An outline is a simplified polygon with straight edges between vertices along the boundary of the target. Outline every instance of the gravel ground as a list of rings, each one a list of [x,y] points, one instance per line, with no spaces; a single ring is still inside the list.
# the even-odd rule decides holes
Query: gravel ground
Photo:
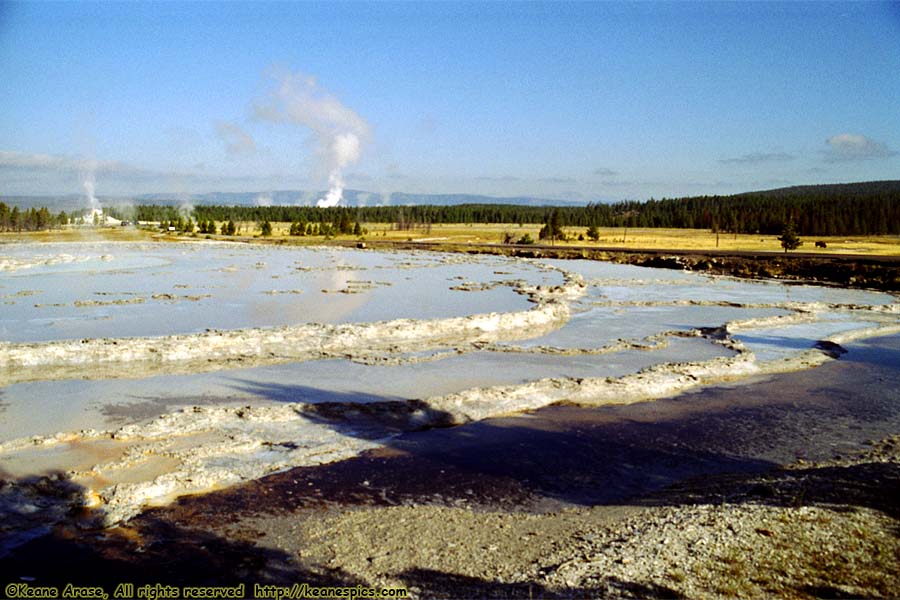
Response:
[[[110,587],[121,581],[177,585],[278,584],[405,586],[415,598],[739,598],[898,597],[900,570],[900,336],[855,345],[843,359],[811,371],[781,375],[744,386],[718,388],[655,402],[603,409],[555,408],[458,427],[405,434],[390,448],[331,465],[294,469],[222,491],[183,499],[166,508],[150,510],[118,528],[87,531],[71,524],[33,540],[0,559],[0,582],[29,581],[35,585],[72,582]]]
[[[900,436],[892,436],[859,456],[814,464],[799,463],[773,473],[746,477],[723,476],[673,487],[647,498],[649,502],[670,505],[575,507],[548,513],[498,512],[463,506],[414,505],[360,508],[317,518],[286,519],[282,516],[263,516],[243,520],[228,535],[246,535],[252,530],[259,545],[287,552],[314,571],[348,573],[374,587],[407,586],[416,598],[500,597],[729,598],[895,597],[900,587],[900,507],[895,503],[900,494]],[[711,504],[710,498],[730,497],[729,501]],[[871,507],[856,504],[865,497]]]
[[[548,562],[557,566],[546,574],[546,581],[553,587],[592,589],[611,597],[630,597],[629,590],[621,588],[620,581],[643,587],[654,595],[699,598],[744,597],[895,597],[900,589],[900,547],[897,499],[900,495],[900,436],[892,436],[860,456],[811,465],[804,463],[792,465],[782,472],[744,480],[726,479],[709,486],[694,485],[698,495],[718,483],[717,493],[732,491],[732,499],[726,503],[653,507],[618,524],[598,530],[552,553]],[[877,509],[857,504],[865,499]],[[684,488],[675,495],[683,498]]]

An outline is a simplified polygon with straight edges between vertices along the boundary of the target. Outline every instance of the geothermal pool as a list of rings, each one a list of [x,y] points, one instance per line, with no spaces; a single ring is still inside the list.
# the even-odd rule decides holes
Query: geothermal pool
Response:
[[[70,501],[94,507],[98,519],[110,525],[179,495],[213,489],[295,466],[327,463],[384,445],[403,431],[454,424],[533,409],[563,401],[590,406],[651,400],[701,386],[816,366],[835,357],[842,342],[900,331],[900,304],[891,294],[769,282],[756,282],[586,261],[533,260],[452,254],[281,247],[202,242],[198,243],[7,244],[0,249],[0,476],[16,484],[0,488],[0,507],[15,530],[46,526],[46,516],[38,518],[48,477],[78,489]]]
[[[458,256],[445,260],[437,256],[346,251],[328,248],[301,251],[226,243],[132,244],[121,248],[106,244],[12,245],[0,248],[0,339],[7,341],[43,341],[89,337],[154,336],[200,332],[208,328],[229,329],[291,325],[304,322],[328,323],[373,321],[397,318],[429,319],[527,308],[528,299],[509,291],[518,279],[549,285],[563,282],[560,273],[526,264],[492,260],[474,262]],[[477,294],[449,289],[469,281],[498,284]]]

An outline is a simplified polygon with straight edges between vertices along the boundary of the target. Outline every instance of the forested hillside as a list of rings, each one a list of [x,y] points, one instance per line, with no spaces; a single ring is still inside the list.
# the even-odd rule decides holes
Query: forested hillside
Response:
[[[365,222],[394,223],[399,228],[444,223],[546,223],[552,212],[557,212],[562,226],[613,226],[716,229],[729,232],[774,234],[781,232],[785,222],[793,218],[801,235],[861,235],[900,234],[900,180],[851,184],[808,186],[724,196],[706,196],[642,201],[625,201],[612,204],[592,204],[582,207],[572,206],[544,207],[486,204],[395,206],[352,208],[327,208],[278,206],[262,207],[234,206],[198,206],[192,216],[198,220],[272,221],[310,223],[335,223],[341,220]],[[141,220],[172,220],[179,216],[176,208],[158,205],[137,207],[134,217]]]
[[[172,221],[189,217],[196,221],[236,221],[310,223],[390,223],[399,229],[449,223],[494,223],[529,224],[546,223],[554,212],[561,226],[580,227],[606,227],[693,228],[743,233],[778,234],[788,220],[794,220],[799,235],[820,236],[900,234],[900,180],[861,183],[794,187],[724,196],[702,196],[672,199],[589,204],[585,206],[532,206],[484,203],[480,204],[318,208],[307,206],[197,206],[189,216],[172,205],[145,205],[109,208],[108,213],[116,218],[145,221]],[[66,213],[52,215],[47,208],[22,210],[0,202],[0,231],[28,231],[46,229],[67,222]],[[82,214],[76,211],[70,217]]]

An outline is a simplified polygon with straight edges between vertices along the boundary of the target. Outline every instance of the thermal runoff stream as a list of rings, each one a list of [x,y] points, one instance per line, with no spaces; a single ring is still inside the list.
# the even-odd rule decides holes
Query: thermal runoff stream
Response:
[[[743,280],[586,261],[531,260],[475,255],[279,247],[206,242],[177,244],[100,243],[0,245],[0,474],[6,548],[40,534],[73,506],[87,506],[98,523],[112,525],[180,495],[207,491],[293,467],[338,461],[384,445],[402,432],[452,425],[535,409],[560,402],[590,406],[650,401],[701,386],[814,367],[841,355],[841,343],[900,331],[900,302],[887,293]]]

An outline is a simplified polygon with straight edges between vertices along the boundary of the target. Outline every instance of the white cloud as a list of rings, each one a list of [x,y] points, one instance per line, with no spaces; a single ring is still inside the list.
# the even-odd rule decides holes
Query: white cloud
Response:
[[[256,152],[256,144],[252,136],[250,135],[238,125],[228,121],[217,121],[215,124],[216,133],[225,146],[226,151],[230,156],[251,155]]]
[[[509,175],[505,176],[478,176],[474,177],[474,181],[507,183],[510,182],[518,182],[522,180],[520,177],[512,176]]]
[[[86,172],[117,173],[136,173],[142,170],[127,164],[116,161],[102,161],[57,155],[13,152],[15,151],[0,151],[0,169],[11,169],[43,172]]]
[[[616,171],[608,168],[603,167],[595,169],[594,174],[603,177],[614,177],[620,174]]]
[[[539,183],[556,184],[573,184],[578,182],[574,179],[569,177],[545,177],[536,179]]]
[[[737,164],[748,165],[766,163],[791,161],[796,158],[792,155],[787,153],[781,152],[768,153],[754,152],[737,157],[722,159],[718,161],[723,164]]]
[[[365,173],[359,172],[353,172],[345,174],[345,180],[352,183],[367,183],[373,180],[372,176]]]
[[[98,194],[135,194],[176,190],[188,192],[227,191],[250,191],[260,189],[270,189],[274,186],[289,187],[305,187],[309,182],[292,174],[274,173],[263,175],[220,174],[213,172],[204,172],[206,165],[196,164],[191,168],[180,170],[154,170],[118,161],[88,159],[58,155],[9,151],[0,151],[0,193],[25,195],[83,193],[84,181],[94,180]]]
[[[829,137],[825,142],[830,148],[824,152],[826,161],[832,162],[857,161],[892,157],[898,154],[883,144],[877,142],[863,135],[844,133]]]

